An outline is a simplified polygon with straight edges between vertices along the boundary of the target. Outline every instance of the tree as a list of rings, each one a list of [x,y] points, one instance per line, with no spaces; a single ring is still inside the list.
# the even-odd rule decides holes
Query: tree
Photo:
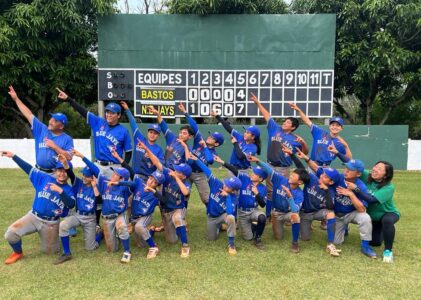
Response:
[[[200,15],[213,14],[282,14],[287,12],[287,6],[283,0],[267,0],[263,1],[247,0],[169,0],[167,4],[169,9],[169,13],[174,14],[196,14]]]
[[[293,13],[337,13],[337,28],[335,74],[335,97],[334,102],[338,111],[349,117],[345,108],[340,101],[342,97],[355,95],[359,102],[361,114],[365,124],[386,124],[396,108],[404,104],[408,106],[411,102],[421,99],[421,2],[414,0],[366,0],[296,0],[292,2],[291,9]],[[377,106],[382,109],[374,113],[373,108]]]
[[[59,103],[55,101],[56,95],[55,87],[60,87],[81,99],[90,99],[96,102],[96,59],[93,54],[97,48],[97,28],[98,16],[114,12],[114,5],[117,0],[50,0],[12,1],[2,1],[0,7],[0,105],[4,114],[3,119],[14,125],[17,119],[20,125],[16,130],[26,128],[26,136],[30,136],[30,129],[26,121],[22,119],[20,114],[7,95],[7,86],[13,84],[19,96],[39,119],[43,120],[47,112],[54,110]],[[22,129],[19,134],[10,136],[22,136]]]

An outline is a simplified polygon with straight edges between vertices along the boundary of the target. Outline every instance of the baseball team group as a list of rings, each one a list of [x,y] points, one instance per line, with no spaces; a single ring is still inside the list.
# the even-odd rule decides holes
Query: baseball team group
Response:
[[[218,148],[226,141],[222,133],[214,132],[204,135],[182,104],[178,105],[188,124],[181,127],[177,135],[171,131],[157,109],[150,105],[149,112],[157,116],[157,124],[145,125],[142,133],[126,102],[106,104],[104,118],[95,115],[59,89],[57,99],[67,103],[85,119],[92,130],[94,155],[93,162],[73,147],[73,138],[64,132],[69,119],[62,113],[51,113],[48,125],[42,124],[19,98],[11,85],[8,93],[31,126],[35,142],[36,165],[32,166],[10,151],[1,148],[1,156],[10,158],[27,174],[35,190],[32,210],[8,227],[5,236],[13,251],[4,263],[12,264],[23,258],[22,236],[38,232],[42,251],[51,254],[61,252],[53,264],[60,264],[72,259],[70,240],[71,231],[81,226],[86,250],[96,250],[104,239],[107,251],[118,251],[121,243],[123,250],[121,262],[127,263],[131,261],[130,235],[138,247],[148,247],[147,259],[154,259],[160,252],[153,235],[162,230],[167,243],[181,243],[181,258],[188,258],[191,254],[188,237],[187,221],[188,203],[197,200],[190,197],[193,183],[206,210],[206,232],[208,240],[216,240],[221,232],[226,232],[228,255],[237,255],[235,240],[237,233],[245,240],[251,241],[259,250],[266,250],[262,238],[266,224],[271,224],[274,238],[279,240],[284,238],[284,231],[290,228],[292,234],[291,253],[300,253],[299,238],[303,241],[310,240],[314,221],[320,221],[322,228],[326,230],[326,252],[333,257],[341,256],[340,246],[348,234],[350,222],[357,225],[361,241],[361,252],[370,258],[378,257],[373,248],[384,244],[383,262],[394,262],[392,249],[395,235],[395,223],[401,218],[394,202],[393,167],[388,161],[379,161],[370,170],[366,169],[363,161],[352,158],[352,152],[346,141],[339,136],[345,124],[340,117],[330,118],[328,131],[314,124],[296,104],[288,103],[309,129],[313,138],[311,150],[302,138],[293,133],[299,126],[299,119],[290,116],[281,123],[276,122],[255,95],[251,94],[250,101],[254,102],[267,123],[268,140],[267,156],[264,160],[261,155],[260,129],[256,126],[244,127],[244,134],[232,127],[229,122],[213,111],[211,114],[229,134],[232,150],[229,162],[224,161],[217,155]],[[76,155],[86,164],[79,176],[74,173],[71,161]],[[221,180],[214,175],[209,165],[224,166],[228,174]],[[345,164],[343,174],[330,166],[337,157]],[[159,226],[152,226],[152,215],[158,206],[161,218]],[[124,112],[130,123],[131,132],[118,122]],[[161,135],[165,136],[166,146],[163,150],[157,142]]]

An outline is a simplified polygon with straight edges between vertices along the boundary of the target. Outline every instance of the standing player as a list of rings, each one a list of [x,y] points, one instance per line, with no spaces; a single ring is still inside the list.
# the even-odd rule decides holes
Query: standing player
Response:
[[[246,130],[244,134],[240,134],[237,130],[233,129],[229,123],[216,113],[212,111],[211,115],[216,118],[218,122],[222,124],[225,129],[231,136],[231,140],[234,146],[231,156],[230,160],[230,164],[236,167],[239,172],[248,173],[248,171],[251,167],[250,163],[247,159],[248,154],[253,156],[257,154],[260,155],[261,147],[260,135],[260,131],[258,127],[254,126],[250,126],[244,129]]]
[[[12,86],[9,86],[9,94],[18,107],[20,111],[30,124],[35,141],[36,168],[37,168],[47,173],[52,173],[56,166],[58,153],[65,156],[67,160],[71,160],[71,151],[73,148],[73,139],[64,132],[64,128],[67,124],[67,118],[65,114],[61,113],[56,113],[50,114],[51,118],[48,123],[48,127],[37,119],[29,109],[18,97]]]
[[[159,112],[152,106],[149,106],[149,111],[153,114],[157,116],[157,120],[162,132],[164,133],[166,141],[165,166],[168,168],[173,169],[173,166],[179,164],[186,163],[185,152],[185,148],[181,142],[187,143],[194,135],[194,131],[190,126],[186,125],[181,127],[179,132],[178,139],[172,131],[171,131]]]
[[[267,164],[261,161],[256,157],[249,156],[249,160],[258,164],[268,173],[268,177],[272,182],[274,188],[274,192],[272,195],[272,201],[273,205],[272,210],[272,226],[275,239],[283,239],[284,230],[283,226],[285,222],[289,221],[292,225],[292,240],[291,251],[294,253],[299,253],[298,239],[300,231],[300,220],[299,213],[303,200],[303,193],[299,186],[302,184],[308,184],[310,179],[308,172],[304,169],[296,169],[290,174],[289,179],[276,172]]]
[[[217,156],[215,156],[215,160],[231,171],[234,175],[238,177],[242,183],[239,195],[238,206],[239,207],[238,218],[242,235],[245,240],[250,240],[254,239],[254,243],[257,248],[264,251],[264,246],[261,239],[266,223],[265,213],[258,210],[258,206],[265,207],[267,198],[267,192],[266,187],[261,183],[267,178],[267,174],[261,167],[253,167],[251,175],[240,173],[238,171],[235,167],[225,162]],[[257,226],[253,224],[257,222]]]
[[[328,150],[329,145],[333,144],[340,153],[347,156],[350,160],[352,158],[352,154],[348,145],[338,134],[343,130],[343,122],[342,118],[338,117],[332,117],[329,121],[329,132],[321,128],[313,123],[298,106],[294,103],[289,103],[289,105],[293,110],[297,111],[300,116],[302,120],[310,129],[313,139],[313,144],[310,157],[317,165],[322,167],[329,166],[336,157],[336,155]]]
[[[100,169],[82,154],[76,150],[72,150],[74,155],[80,157],[91,171],[98,179],[98,189],[100,192],[103,200],[102,211],[102,219],[104,235],[107,251],[114,252],[118,251],[118,241],[116,237],[118,237],[123,246],[124,251],[121,260],[122,263],[129,263],[131,258],[129,233],[125,214],[128,204],[128,199],[130,195],[130,189],[126,186],[119,186],[116,184],[120,181],[126,181],[131,177],[133,177],[127,169],[122,167],[115,168],[111,166],[111,170],[114,172],[111,177],[106,177],[100,173]],[[119,157],[115,150],[113,157]],[[126,163],[126,167],[130,168]]]
[[[38,232],[41,243],[41,250],[48,254],[53,254],[59,250],[58,234],[60,217],[66,209],[74,206],[75,199],[70,187],[67,183],[68,178],[61,162],[57,162],[55,168],[54,177],[33,167],[14,154],[8,151],[0,151],[1,155],[11,158],[16,162],[18,166],[28,174],[31,182],[35,189],[35,193],[32,210],[11,225],[7,230],[5,234],[5,238],[13,249],[13,253],[5,260],[5,264],[12,264],[23,257],[22,244],[21,238],[26,235]]]
[[[59,229],[59,235],[62,243],[63,253],[54,263],[55,265],[63,263],[72,259],[71,249],[70,251],[69,229],[79,226],[83,227],[85,245],[85,249],[91,251],[97,249],[102,238],[102,232],[96,233],[96,224],[97,224],[95,215],[96,211],[96,207],[98,203],[102,203],[102,198],[96,184],[96,180],[91,171],[88,167],[83,168],[82,173],[82,179],[76,177],[72,170],[69,166],[67,161],[63,156],[58,156],[71,181],[73,193],[76,197],[75,206],[76,211],[65,218],[60,222]]]
[[[181,255],[182,258],[186,258],[190,256],[190,248],[188,244],[186,225],[185,218],[187,204],[186,202],[190,194],[191,186],[187,179],[191,174],[191,167],[187,164],[183,163],[179,164],[173,164],[172,166],[174,170],[164,167],[157,157],[145,146],[139,143],[148,154],[152,162],[157,168],[157,170],[163,173],[165,178],[163,184],[163,200],[161,203],[161,210],[164,224],[166,241],[169,243],[177,243],[177,236],[179,237],[182,244]],[[185,155],[191,155],[187,146],[181,139],[177,139],[177,144],[179,144],[184,148],[183,153]]]
[[[111,177],[114,173],[111,169],[111,167],[116,168],[120,167],[119,161],[111,154],[115,150],[121,158],[125,151],[124,160],[127,164],[131,161],[132,151],[131,137],[127,129],[123,125],[119,124],[119,120],[121,117],[121,107],[115,103],[109,103],[105,108],[105,119],[97,116],[94,114],[88,111],[65,93],[57,88],[58,92],[58,99],[64,101],[68,101],[71,106],[84,118],[86,118],[89,125],[91,127],[94,141],[94,150],[96,161],[103,174],[107,177]]]
[[[299,126],[299,122],[297,118],[290,117],[286,118],[281,127],[278,125],[265,108],[259,101],[257,97],[252,93],[250,98],[257,106],[267,123],[268,138],[267,161],[274,171],[285,177],[289,177],[289,170],[292,163],[291,158],[282,151],[281,145],[285,146],[295,153],[297,147],[305,153],[309,152],[308,151],[307,145],[303,139],[293,133]],[[268,218],[270,217],[272,204],[272,181],[268,178],[266,182],[268,193],[268,201],[266,207],[266,213]]]
[[[237,192],[241,187],[241,180],[234,176],[226,178],[223,182],[215,177],[207,166],[199,159],[195,156],[191,155],[191,160],[195,161],[198,167],[202,169],[208,179],[208,183],[210,188],[210,193],[207,205],[207,238],[212,241],[216,240],[218,237],[222,223],[227,225],[228,247],[228,253],[231,255],[236,255],[237,251],[235,245],[236,225],[234,213],[236,208]]]
[[[214,163],[213,156],[217,154],[215,149],[220,146],[224,143],[224,138],[222,134],[218,132],[208,133],[210,134],[205,141],[201,133],[200,132],[196,122],[193,119],[187,112],[185,108],[181,102],[178,106],[181,112],[183,112],[189,125],[194,131],[194,140],[192,149],[192,153],[197,157],[207,166]],[[195,163],[191,164],[192,170],[192,174],[189,178],[190,182],[195,184],[202,202],[206,205],[209,198],[210,191],[209,186],[207,182],[207,178],[204,172]]]
[[[364,201],[362,196],[357,196],[347,187],[351,183],[355,184],[364,193],[368,192],[366,185],[358,178],[364,170],[364,165],[362,161],[353,159],[346,163],[344,173],[340,175],[338,180],[336,180],[334,185],[329,186],[329,188],[334,194],[334,210],[336,217],[336,226],[334,242],[335,246],[344,243],[345,229],[350,223],[358,224],[361,241],[361,252],[370,258],[377,258],[376,254],[369,244],[372,239],[372,224],[370,216],[366,212],[367,203]],[[307,156],[300,152],[296,153],[300,158],[305,160],[313,171],[317,172],[318,166]]]
[[[321,168],[316,165],[312,166],[317,170],[315,174],[309,173],[310,180],[308,184],[305,184],[303,191],[304,198],[300,214],[301,225],[300,230],[301,238],[304,242],[310,240],[311,236],[311,226],[313,220],[326,221],[327,225],[327,235],[328,243],[325,250],[332,256],[336,257],[339,256],[340,250],[336,249],[334,244],[335,228],[336,221],[335,217],[333,200],[334,196],[334,191],[328,188],[333,185],[339,180],[340,176],[339,172],[335,169],[329,167]],[[304,166],[298,158],[287,148],[283,146],[283,151],[289,154],[298,169],[304,169]],[[316,164],[309,160],[308,164]]]
[[[148,127],[147,134],[146,138],[139,129],[135,119],[126,103],[122,101],[120,103],[126,114],[129,120],[133,137],[136,144],[139,140],[143,143],[156,155],[158,159],[162,162],[164,161],[164,153],[161,147],[156,143],[160,135],[161,131],[160,127],[155,124],[150,124]],[[133,169],[137,177],[141,178],[145,181],[156,171],[156,167],[154,166],[144,150],[137,146],[134,151],[132,163]]]

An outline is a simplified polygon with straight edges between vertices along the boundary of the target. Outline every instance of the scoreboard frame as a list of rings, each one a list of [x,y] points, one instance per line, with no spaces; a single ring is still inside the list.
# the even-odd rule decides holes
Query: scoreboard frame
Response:
[[[254,103],[248,100],[252,91],[257,96],[262,104],[271,114],[275,118],[281,118],[291,116],[296,116],[296,112],[290,108],[287,102],[294,102],[311,118],[328,118],[332,116],[333,110],[334,69],[269,69],[255,70],[181,69],[131,68],[98,68],[98,93],[100,101],[134,101],[134,115],[140,117],[152,117],[145,107],[153,104],[165,118],[176,118],[184,116],[176,107],[179,102],[183,103],[191,117],[209,117],[212,110],[225,117],[238,118],[257,118],[262,116]]]

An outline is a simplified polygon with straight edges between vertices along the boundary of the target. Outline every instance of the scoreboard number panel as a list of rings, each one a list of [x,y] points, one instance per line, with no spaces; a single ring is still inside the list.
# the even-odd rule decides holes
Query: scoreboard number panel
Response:
[[[295,116],[296,112],[289,108],[287,102],[295,102],[311,117],[331,117],[332,113],[334,75],[333,70],[182,70],[148,69],[99,69],[98,76],[99,100],[126,101],[135,101],[135,116],[150,117],[147,107],[153,104],[165,118],[183,117],[177,106],[178,102],[182,102],[192,117],[209,117],[212,110],[225,117],[257,118],[261,116],[255,104],[249,100],[251,93],[255,94],[273,117],[280,117]]]

